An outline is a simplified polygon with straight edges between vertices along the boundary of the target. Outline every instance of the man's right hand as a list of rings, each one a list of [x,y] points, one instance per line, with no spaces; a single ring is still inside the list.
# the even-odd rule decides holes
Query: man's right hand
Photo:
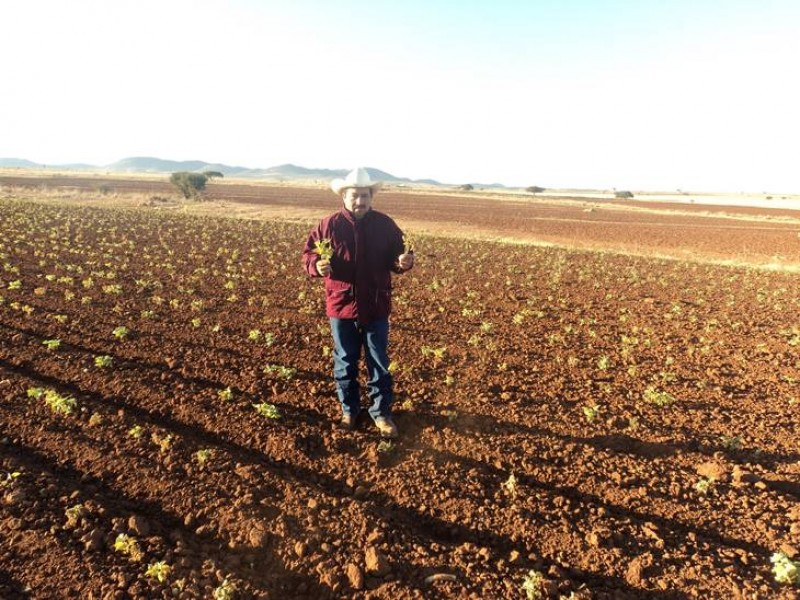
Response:
[[[320,259],[316,263],[316,268],[319,275],[324,277],[329,275],[332,271],[329,260]]]

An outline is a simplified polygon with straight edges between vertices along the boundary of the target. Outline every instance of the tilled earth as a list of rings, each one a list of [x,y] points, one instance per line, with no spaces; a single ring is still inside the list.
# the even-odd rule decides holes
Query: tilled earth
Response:
[[[299,256],[308,224],[202,217],[167,211],[64,205],[5,195],[0,208],[0,598],[526,598],[525,588],[549,598],[796,598],[796,589],[775,582],[769,557],[780,551],[797,560],[800,543],[800,385],[800,275],[788,272],[416,234],[417,267],[396,279],[391,347],[397,391],[396,410],[401,439],[384,444],[367,421],[355,433],[339,432],[321,285],[302,274]],[[791,221],[619,211],[609,226],[590,222],[608,209],[543,208],[575,212],[575,238],[593,239],[597,224],[620,246],[660,248],[651,231],[664,231],[664,247],[689,248],[699,257],[800,260],[799,226]],[[492,200],[397,195],[381,200],[388,213],[424,220],[446,214],[452,222],[536,238],[536,229],[514,217],[514,210],[534,223],[567,223],[538,219],[523,206],[501,208]],[[307,207],[333,210],[330,194],[294,191]],[[253,186],[255,202],[279,202],[276,189]]]

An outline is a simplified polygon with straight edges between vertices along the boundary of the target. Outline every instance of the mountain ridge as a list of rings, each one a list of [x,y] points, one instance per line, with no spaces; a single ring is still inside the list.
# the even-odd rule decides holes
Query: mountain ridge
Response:
[[[14,158],[0,158],[0,167],[19,168],[63,169],[91,171],[100,170],[121,173],[170,173],[178,171],[200,172],[207,171],[217,171],[226,176],[248,178],[270,179],[275,181],[313,179],[329,179],[337,177],[345,177],[350,170],[346,169],[309,168],[289,163],[265,168],[253,168],[194,160],[178,161],[145,156],[126,157],[106,165],[72,164],[48,165],[40,164],[26,159]],[[389,183],[406,184],[447,185],[432,179],[413,179],[397,176],[373,167],[366,167],[371,178]]]

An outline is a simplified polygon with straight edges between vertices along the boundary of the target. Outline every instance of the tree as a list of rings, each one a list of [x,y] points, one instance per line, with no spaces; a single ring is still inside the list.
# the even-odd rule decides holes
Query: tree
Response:
[[[470,184],[466,184],[459,186],[458,190],[469,191],[470,191],[474,189],[474,187]]]
[[[218,171],[204,171],[203,174],[210,180],[214,178],[224,178],[224,174]]]
[[[535,194],[542,192],[546,190],[547,189],[542,187],[536,186],[532,186],[525,188],[525,191],[530,193]]]
[[[634,196],[632,192],[625,190],[621,191],[615,191],[614,194],[615,198],[628,199],[633,198]]]
[[[179,172],[174,172],[170,178],[170,182],[178,188],[186,199],[198,197],[197,196],[203,191],[208,180],[208,176],[203,173]]]

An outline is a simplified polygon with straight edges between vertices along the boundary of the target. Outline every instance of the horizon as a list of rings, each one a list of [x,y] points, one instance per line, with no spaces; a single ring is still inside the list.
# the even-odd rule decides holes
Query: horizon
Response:
[[[724,3],[677,1],[672,3],[574,0],[563,2],[462,2],[456,9],[441,1],[410,0],[402,4],[350,0],[333,5],[313,0],[285,3],[253,0],[102,3],[96,0],[79,0],[69,5],[45,0],[5,8],[9,29],[0,41],[0,53],[21,58],[7,62],[7,110],[0,112],[0,155],[48,165],[84,163],[102,166],[130,157],[146,156],[259,168],[288,164],[310,168],[347,169],[366,164],[399,177],[457,183],[499,183],[509,187],[593,189],[701,190],[738,193],[800,193],[792,145],[800,134],[800,85],[792,77],[800,51],[800,5],[784,0],[767,1],[756,6],[742,0]]]

